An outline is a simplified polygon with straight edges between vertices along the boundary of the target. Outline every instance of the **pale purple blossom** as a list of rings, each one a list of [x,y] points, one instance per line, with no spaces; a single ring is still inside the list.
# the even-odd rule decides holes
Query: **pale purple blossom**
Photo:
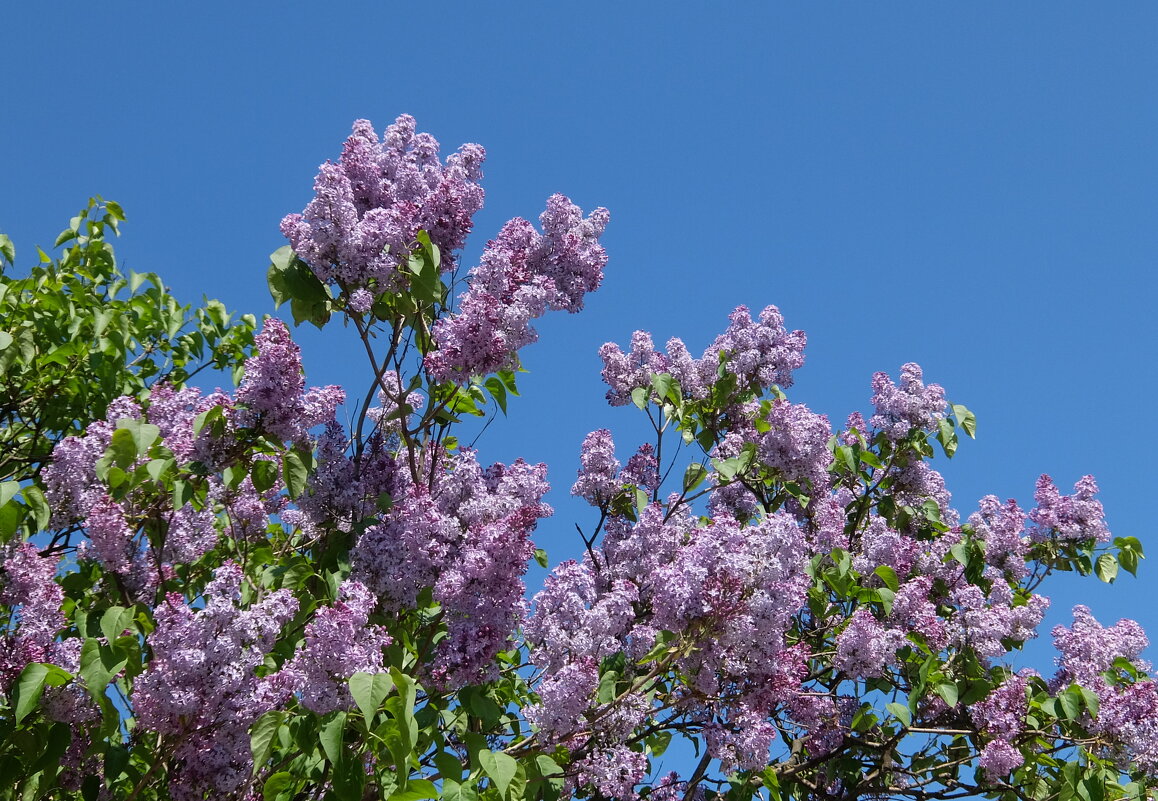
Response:
[[[1064,541],[1080,541],[1091,539],[1098,543],[1107,542],[1110,538],[1110,533],[1104,519],[1104,511],[1101,502],[1094,498],[1098,491],[1098,487],[1093,476],[1085,475],[1075,483],[1073,496],[1062,496],[1048,474],[1038,478],[1034,496],[1036,506],[1028,515],[1034,526],[1030,531],[1030,538],[1036,542],[1044,541],[1054,536]]]
[[[300,694],[302,705],[317,714],[324,715],[336,709],[350,707],[352,700],[346,682],[355,673],[383,673],[383,649],[393,641],[383,627],[368,624],[369,617],[378,601],[362,583],[348,579],[339,587],[339,599],[331,606],[319,608],[305,630],[305,643],[282,669],[279,675]]]
[[[399,277],[398,269],[415,246],[418,230],[425,230],[442,252],[442,271],[452,271],[456,263],[452,252],[461,248],[473,225],[472,217],[483,205],[484,193],[480,183],[485,152],[480,145],[465,144],[441,164],[438,143],[430,134],[417,133],[414,118],[403,114],[378,138],[370,122],[358,119],[337,163],[323,163],[314,184],[315,196],[301,214],[287,215],[280,228],[298,254],[324,282],[337,282],[351,289],[375,285],[393,289]]]
[[[585,437],[580,450],[580,468],[577,479],[571,489],[571,494],[582,498],[595,507],[602,507],[609,503],[623,487],[619,479],[620,463],[615,457],[613,440],[610,430],[600,429],[590,433]]]
[[[28,663],[52,661],[58,654],[56,635],[66,624],[62,608],[65,596],[62,588],[54,579],[59,560],[41,556],[29,541],[6,547],[7,555],[0,567],[0,604],[17,610],[18,624],[14,633],[0,634],[0,693],[7,694],[12,683]]]
[[[923,383],[922,369],[916,363],[907,363],[901,367],[901,381],[897,386],[886,373],[879,372],[874,375],[872,382],[873,393],[872,400],[875,412],[869,422],[875,428],[884,433],[891,440],[899,440],[907,436],[912,428],[932,433],[946,414],[947,404],[944,391],[940,385]]]
[[[981,751],[978,766],[990,779],[1000,779],[1024,763],[1024,758],[1020,751],[1005,739],[994,739],[987,743]]]
[[[893,629],[887,629],[879,623],[870,611],[861,607],[853,614],[845,628],[837,637],[837,650],[832,662],[837,669],[854,678],[872,678],[881,676],[895,661],[895,652],[904,642],[904,632]]]
[[[470,377],[519,368],[518,350],[538,339],[531,322],[549,310],[581,311],[584,294],[595,290],[601,283],[606,254],[599,241],[609,217],[606,209],[597,208],[585,220],[580,209],[558,193],[550,198],[540,220],[544,230],[540,235],[531,223],[518,217],[509,221],[485,248],[480,264],[470,271],[467,291],[461,295],[457,315],[436,320],[431,334],[439,348],[426,356],[426,367],[437,380],[465,383]]]

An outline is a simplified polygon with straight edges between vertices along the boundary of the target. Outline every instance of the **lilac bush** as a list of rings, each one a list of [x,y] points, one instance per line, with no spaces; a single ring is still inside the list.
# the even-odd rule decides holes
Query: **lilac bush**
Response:
[[[361,799],[485,801],[592,799],[1051,798],[1140,798],[1158,783],[1158,688],[1143,657],[1147,636],[1133,620],[1103,627],[1083,605],[1053,634],[1058,666],[1051,676],[1011,668],[1011,656],[1036,636],[1049,602],[1042,585],[1059,569],[1113,581],[1143,558],[1139,540],[1110,534],[1092,476],[1066,495],[1042,475],[1030,511],[990,495],[960,512],[932,458],[952,455],[977,421],[914,363],[870,378],[866,407],[840,426],[787,397],[807,341],[775,307],[737,307],[699,359],[677,338],[658,351],[648,331],[600,348],[609,405],[636,408],[652,426],[649,440],[618,451],[611,428],[597,427],[582,442],[571,492],[593,508],[579,526],[583,556],[555,565],[535,593],[524,583],[530,560],[550,564],[532,537],[551,512],[546,464],[492,463],[457,439],[466,419],[507,413],[534,321],[550,311],[578,312],[603,279],[606,209],[585,213],[563,195],[551,195],[537,225],[518,217],[503,225],[473,268],[460,270],[461,251],[482,203],[482,147],[467,144],[444,160],[437,141],[402,115],[381,136],[359,120],[338,159],[319,168],[313,201],[281,223],[290,246],[272,254],[269,289],[297,322],[324,326],[337,314],[356,332],[372,383],[364,394],[308,387],[288,324],[269,316],[248,349],[231,350],[218,366],[236,368],[236,389],[205,392],[164,374],[107,403],[47,442],[53,456],[34,469],[0,474],[0,714],[11,733],[0,748],[0,799]]]

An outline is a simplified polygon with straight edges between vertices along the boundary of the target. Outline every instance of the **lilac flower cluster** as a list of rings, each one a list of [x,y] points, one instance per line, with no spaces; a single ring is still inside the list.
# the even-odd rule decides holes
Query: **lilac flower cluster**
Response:
[[[340,586],[338,600],[333,606],[321,608],[306,627],[304,644],[277,674],[279,680],[300,694],[301,703],[316,714],[324,715],[336,709],[350,707],[352,699],[345,681],[357,672],[374,673],[383,672],[383,649],[393,641],[382,627],[368,624],[368,619],[378,601],[365,586],[355,580],[348,580]]]
[[[605,506],[627,486],[634,486],[647,491],[657,489],[659,482],[658,464],[651,444],[644,443],[622,468],[615,456],[614,444],[610,430],[600,429],[585,436],[581,449],[581,466],[576,480],[571,489],[571,494],[582,498],[595,507],[600,508]]]
[[[315,196],[301,213],[285,216],[280,227],[296,252],[325,283],[336,282],[351,290],[395,287],[399,268],[413,247],[419,230],[424,230],[443,253],[442,270],[453,271],[455,262],[452,252],[461,249],[473,225],[473,215],[483,206],[484,192],[480,184],[485,151],[477,144],[465,144],[442,164],[439,159],[439,143],[429,134],[416,132],[415,118],[404,114],[385,130],[381,141],[368,120],[357,120],[337,162],[323,163],[314,182]],[[352,308],[365,312],[370,291],[350,296]]]
[[[41,556],[31,543],[25,542],[7,547],[7,554],[0,568],[0,604],[12,609],[18,609],[18,626],[0,636],[0,694],[7,694],[13,682],[27,664],[37,662],[60,663],[62,645],[56,641],[56,635],[66,624],[61,608],[64,601],[64,591],[54,580],[58,560]]]
[[[527,715],[548,742],[573,745],[588,737],[591,752],[578,770],[579,784],[586,780],[605,793],[624,793],[642,777],[633,750],[610,745],[621,742],[648,717],[651,705],[631,694],[608,706],[584,706],[575,699],[590,699],[598,682],[597,664],[620,651],[637,660],[651,649],[661,631],[693,639],[702,646],[678,658],[678,671],[694,679],[694,687],[676,706],[694,720],[710,718],[722,703],[730,710],[725,724],[715,724],[708,742],[712,756],[737,765],[753,765],[766,758],[774,731],[766,721],[768,710],[796,695],[804,674],[804,654],[786,645],[784,635],[804,600],[807,584],[802,568],[807,555],[798,520],[784,512],[744,526],[726,517],[702,525],[683,511],[666,516],[661,504],[647,506],[636,523],[617,516],[610,519],[603,543],[581,562],[566,562],[555,569],[534,601],[534,612],[523,626],[534,664],[544,672],[540,703],[527,709]],[[630,708],[630,714],[615,716],[613,708]]]
[[[890,440],[901,440],[913,429],[933,432],[946,414],[947,405],[943,388],[936,384],[924,385],[922,368],[914,363],[907,363],[901,367],[901,381],[898,387],[886,373],[879,372],[874,375],[872,382],[873,393],[872,400],[875,412],[869,422],[875,428],[885,433]]]
[[[288,590],[279,590],[245,609],[240,605],[242,572],[239,566],[229,561],[217,569],[205,592],[205,607],[195,610],[178,594],[171,594],[153,611],[157,629],[148,637],[153,656],[145,672],[136,680],[130,700],[140,727],[173,738],[177,765],[168,788],[176,801],[201,799],[206,791],[225,796],[238,791],[249,778],[252,765],[248,728],[261,714],[271,709],[285,697],[271,680],[258,678],[255,671],[272,648],[279,630],[297,611],[297,601]]]
[[[711,387],[718,381],[721,369],[733,375],[741,389],[762,391],[773,386],[788,387],[793,383],[793,372],[803,366],[806,337],[802,331],[786,331],[782,316],[776,306],[768,306],[760,313],[758,322],[753,320],[747,307],[739,306],[729,315],[730,325],[704,352],[700,359],[693,359],[681,339],[675,338],[668,341],[665,355],[655,350],[650,333],[639,331],[633,333],[631,351],[625,354],[615,343],[605,343],[599,352],[604,365],[601,377],[610,388],[606,397],[612,406],[629,404],[634,388],[651,388],[651,376],[669,372],[676,380],[686,398],[700,400],[707,397]]]
[[[433,587],[434,598],[442,605],[448,636],[438,644],[432,676],[439,685],[453,686],[480,681],[492,672],[494,655],[504,647],[525,613],[523,574],[534,547],[529,536],[538,520],[551,515],[551,508],[541,501],[548,489],[545,465],[530,465],[520,460],[507,467],[499,463],[482,470],[473,452],[466,449],[435,470],[433,486],[417,485],[400,479],[391,511],[359,537],[353,552],[354,576],[380,598],[386,610],[412,609],[422,588]]]
[[[1123,768],[1132,762],[1149,771],[1158,771],[1158,682],[1148,678],[1131,682],[1109,683],[1105,674],[1121,675],[1113,663],[1118,659],[1125,659],[1144,672],[1151,666],[1139,657],[1149,643],[1143,629],[1136,621],[1125,619],[1110,627],[1102,627],[1084,604],[1073,608],[1074,623],[1071,627],[1057,626],[1053,631],[1054,644],[1059,652],[1057,673],[1050,683],[1051,688],[1059,691],[1074,682],[1096,694],[1099,701],[1097,716],[1088,724],[1092,733],[1107,735],[1112,744],[1107,755],[1116,759]]]
[[[974,721],[982,731],[993,738],[983,748],[980,756],[979,767],[994,777],[1004,776],[1024,763],[1024,757],[1012,743],[1025,728],[1025,719],[1028,709],[1027,693],[1028,683],[1026,675],[1011,675],[979,702],[970,707],[969,712]]]
[[[560,193],[548,198],[547,208],[540,217],[543,233],[538,233],[529,221],[519,218],[511,219],[485,248],[480,264],[470,271],[467,291],[460,296],[458,314],[436,320],[432,333],[438,349],[426,357],[426,367],[436,379],[465,383],[471,376],[518,368],[518,351],[538,338],[530,323],[548,310],[581,311],[585,294],[599,288],[607,255],[599,240],[610,217],[606,209],[598,207],[585,219],[581,209]]]
[[[344,391],[336,385],[305,390],[299,345],[294,343],[286,325],[276,318],[267,318],[255,341],[258,353],[245,362],[245,374],[236,394],[236,402],[244,407],[236,413],[236,423],[244,427],[260,428],[279,441],[304,442],[309,429],[333,419],[337,408],[345,399]]]
[[[1055,537],[1061,540],[1075,542],[1091,539],[1099,543],[1110,540],[1110,533],[1104,519],[1103,505],[1093,497],[1099,490],[1093,476],[1084,476],[1075,483],[1073,496],[1062,496],[1048,475],[1043,475],[1038,479],[1034,495],[1036,506],[1028,515],[1034,526],[1030,532],[1031,539],[1037,543]]]

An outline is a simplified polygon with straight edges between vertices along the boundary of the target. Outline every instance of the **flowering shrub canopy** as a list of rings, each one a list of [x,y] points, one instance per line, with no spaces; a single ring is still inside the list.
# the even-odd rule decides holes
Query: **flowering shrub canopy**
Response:
[[[550,197],[537,226],[519,217],[504,225],[472,269],[461,271],[458,257],[481,201],[482,147],[467,144],[443,161],[436,141],[403,115],[380,137],[359,120],[338,161],[321,166],[313,201],[281,224],[292,245],[274,253],[268,279],[275,302],[321,328],[337,313],[358,333],[373,383],[364,398],[306,384],[298,348],[281,319],[234,321],[215,303],[194,312],[118,273],[104,231],[123,218],[116,204],[93,204],[60,237],[66,251],[22,279],[0,275],[0,638],[0,798],[192,799],[609,799],[894,798],[1111,799],[1140,797],[1158,781],[1158,686],[1147,674],[1145,633],[1131,620],[1104,627],[1084,605],[1052,633],[1059,655],[1053,676],[1009,669],[1009,656],[1035,637],[1049,603],[1042,584],[1058,569],[1113,579],[1143,558],[1137,539],[1110,535],[1092,476],[1066,493],[1042,475],[1030,511],[990,495],[962,515],[930,460],[975,434],[975,417],[912,364],[871,377],[871,407],[839,426],[786,397],[806,344],[775,307],[737,310],[698,360],[678,338],[659,351],[646,331],[600,349],[609,403],[647,416],[654,438],[619,455],[610,429],[597,428],[583,441],[572,491],[594,509],[581,528],[584,557],[556,565],[530,601],[524,579],[539,522],[551,516],[545,464],[489,464],[455,437],[464,417],[507,413],[533,320],[552,310],[578,311],[603,278],[606,209],[586,213],[561,194]],[[203,364],[235,370],[236,390],[204,392],[186,383]],[[674,773],[659,770],[673,737],[691,741],[696,756]],[[347,431],[336,419],[345,402],[354,420]]]

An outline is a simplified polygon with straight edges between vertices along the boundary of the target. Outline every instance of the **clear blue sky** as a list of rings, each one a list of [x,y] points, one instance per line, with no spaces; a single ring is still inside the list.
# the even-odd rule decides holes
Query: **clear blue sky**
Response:
[[[1087,471],[1099,479],[1113,532],[1140,537],[1151,554],[1140,581],[1124,576],[1114,588],[1063,580],[1043,633],[1084,601],[1107,623],[1131,614],[1158,636],[1158,607],[1150,587],[1158,574],[1158,541],[1152,523],[1157,463],[1149,443],[1156,391],[1158,216],[1158,5],[1050,3],[437,3],[139,3],[15,3],[5,10],[0,70],[0,224],[26,263],[95,192],[121,202],[130,217],[119,247],[125,267],[159,272],[183,299],[211,295],[242,311],[272,311],[264,280],[268,254],[282,244],[277,221],[307,202],[318,163],[336,156],[354,118],[367,117],[380,127],[408,111],[449,150],[468,140],[487,147],[487,199],[467,261],[509,216],[537,216],[548,194],[562,190],[585,207],[609,207],[607,282],[582,315],[546,319],[539,344],[525,351],[524,399],[480,443],[482,459],[548,461],[559,514],[538,535],[556,559],[578,552],[573,522],[592,522],[566,495],[584,433],[601,426],[631,431],[632,413],[603,404],[597,347],[644,327],[661,341],[678,334],[697,352],[720,330],[732,306],[779,304],[790,325],[809,332],[808,360],[791,395],[841,423],[850,409],[867,409],[871,374],[915,361],[979,416],[979,442],[964,444],[948,473],[956,505],[966,516],[987,492],[1030,502],[1035,477],[1049,471],[1065,489]],[[311,382],[364,385],[353,337],[337,328],[302,335]],[[1051,669],[1043,647],[1035,666]]]

